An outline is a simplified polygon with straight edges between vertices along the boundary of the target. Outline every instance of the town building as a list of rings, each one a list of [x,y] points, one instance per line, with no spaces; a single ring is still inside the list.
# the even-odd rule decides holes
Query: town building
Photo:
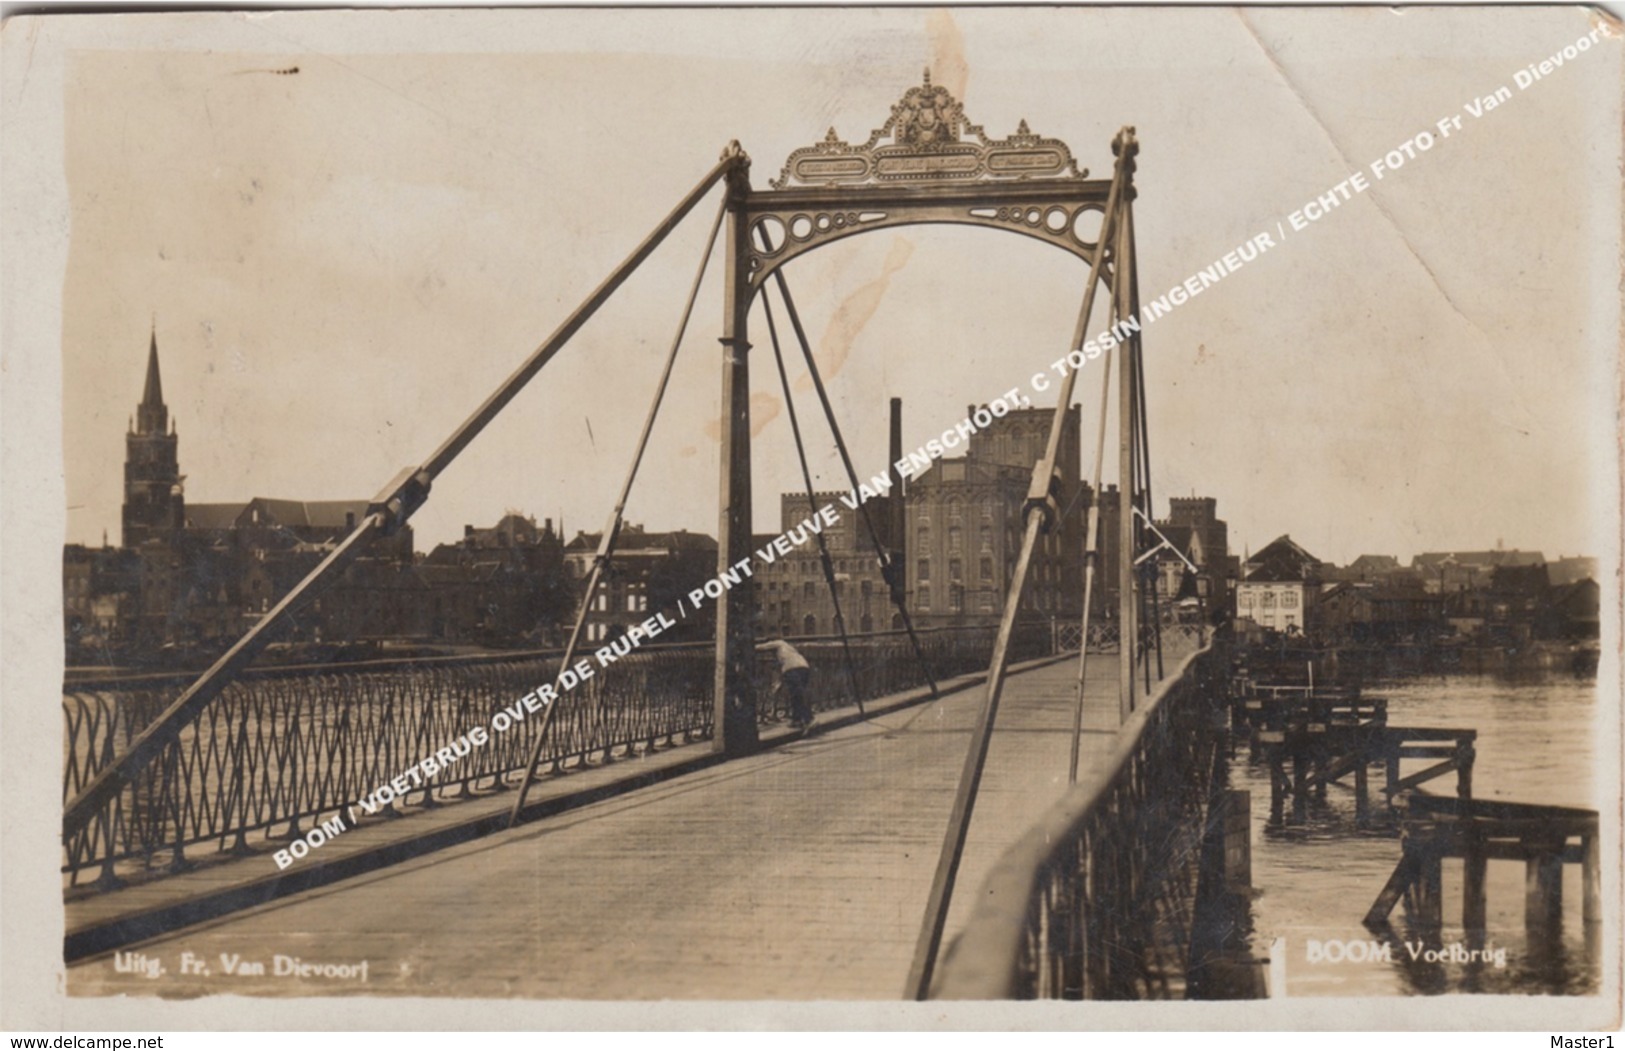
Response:
[[[941,459],[909,482],[905,500],[905,535],[908,602],[915,621],[925,626],[998,622],[1022,540],[1022,511],[1035,463],[1043,456],[1055,410],[1034,408],[1012,411],[970,437],[965,456]],[[1086,492],[1080,478],[1080,408],[1074,404],[1065,414],[1056,467],[1059,522],[1040,537],[1023,591],[1022,613],[1030,617],[1076,619],[1081,615],[1083,580],[1083,536]]]
[[[1600,586],[1593,578],[1553,585],[1549,593],[1548,600],[1537,620],[1537,634],[1542,638],[1581,640],[1600,638]]]
[[[1467,589],[1478,589],[1488,587],[1493,573],[1498,566],[1521,566],[1544,565],[1545,559],[1541,552],[1499,548],[1493,550],[1479,551],[1428,552],[1413,557],[1411,566],[1420,576],[1424,587],[1432,593],[1449,593]]]
[[[1156,569],[1156,586],[1159,605],[1165,610],[1183,604],[1228,617],[1230,583],[1229,574],[1228,525],[1216,514],[1216,497],[1171,497],[1169,517],[1157,521],[1149,539],[1155,552],[1150,558]]]
[[[426,616],[425,632],[432,638],[477,641],[492,645],[523,644],[542,646],[563,642],[559,626],[571,621],[577,601],[565,569],[563,542],[548,518],[538,527],[535,518],[510,509],[492,528],[465,527],[461,542],[439,545],[417,564]]]
[[[831,596],[817,540],[814,536],[768,564],[757,560],[754,567],[755,598],[761,618],[758,634],[811,636],[836,634],[835,602],[838,597],[847,634],[901,629],[903,623],[892,602],[865,516],[888,553],[896,549],[889,536],[893,499],[890,495],[871,498],[858,509],[848,509],[839,499],[850,494],[829,491],[814,493],[812,508],[834,505],[840,517],[821,528],[833,569],[835,597]],[[806,492],[781,494],[780,534],[762,534],[753,539],[754,550],[762,550],[778,536],[802,525],[812,513]]]
[[[715,609],[710,601],[682,616],[678,605],[693,588],[716,575],[718,546],[714,537],[680,530],[672,532],[648,532],[641,525],[625,524],[616,538],[607,572],[603,574],[590,606],[584,636],[586,642],[597,643],[618,637],[659,613],[678,621],[677,626],[660,634],[660,643],[704,640],[714,637]],[[576,596],[584,590],[603,534],[580,532],[562,549],[566,573]]]
[[[1427,642],[1441,629],[1444,600],[1441,596],[1427,592],[1416,579],[1408,585],[1383,582],[1341,581],[1322,591],[1315,599],[1314,626],[1320,637],[1329,642]]]
[[[1283,535],[1249,558],[1243,565],[1244,576],[1236,586],[1236,618],[1240,621],[1250,621],[1265,629],[1298,634],[1305,630],[1321,587],[1322,563],[1288,536]]]
[[[1595,582],[1599,574],[1599,566],[1597,558],[1586,556],[1576,556],[1570,557],[1561,556],[1547,563],[1550,582],[1554,587],[1571,584],[1587,580]]]

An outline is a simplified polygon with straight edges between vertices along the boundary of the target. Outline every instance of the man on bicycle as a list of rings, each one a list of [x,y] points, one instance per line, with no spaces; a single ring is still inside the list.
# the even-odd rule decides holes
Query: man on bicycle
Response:
[[[792,723],[803,732],[810,729],[815,720],[807,698],[807,692],[811,671],[809,662],[782,637],[761,643],[756,647],[757,651],[772,653],[778,664],[781,688],[787,695],[791,710]]]

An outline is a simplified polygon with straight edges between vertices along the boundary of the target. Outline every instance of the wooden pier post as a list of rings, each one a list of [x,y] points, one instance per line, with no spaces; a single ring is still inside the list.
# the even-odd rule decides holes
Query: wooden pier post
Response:
[[[1390,743],[1386,754],[1385,795],[1391,812],[1397,807],[1397,793],[1400,780],[1400,761],[1397,743]]]
[[[1472,798],[1472,787],[1473,767],[1476,754],[1472,740],[1459,740],[1456,747],[1457,781],[1457,797],[1464,800]]]
[[[1357,753],[1357,761],[1354,769],[1355,791],[1356,826],[1363,829],[1368,826],[1370,820],[1368,772],[1368,758],[1361,745]]]
[[[1561,932],[1563,840],[1552,842],[1532,844],[1537,849],[1526,862],[1526,885],[1525,924],[1529,935],[1555,939]]]
[[[1469,932],[1486,930],[1487,925],[1487,900],[1486,883],[1488,859],[1484,847],[1483,837],[1476,824],[1468,820],[1462,830],[1461,839],[1463,850],[1464,874],[1462,926]]]
[[[1590,925],[1600,924],[1602,920],[1601,897],[1600,835],[1595,832],[1582,838],[1582,917],[1585,924]]]
[[[1294,823],[1301,824],[1307,821],[1308,811],[1308,801],[1307,774],[1308,764],[1307,757],[1301,748],[1294,751],[1292,758],[1292,787],[1293,819]]]
[[[1290,784],[1284,765],[1284,744],[1280,742],[1284,735],[1276,731],[1267,731],[1257,733],[1262,740],[1263,756],[1269,770],[1271,788],[1269,826],[1277,829],[1284,823],[1284,809],[1285,797]]]
[[[1417,892],[1417,911],[1416,922],[1426,931],[1436,931],[1442,926],[1443,918],[1442,883],[1442,854],[1436,832],[1420,842],[1420,875],[1415,885]]]

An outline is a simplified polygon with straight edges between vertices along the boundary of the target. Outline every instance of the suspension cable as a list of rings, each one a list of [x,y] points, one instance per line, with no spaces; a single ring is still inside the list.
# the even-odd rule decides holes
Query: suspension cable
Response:
[[[625,479],[603,532],[560,665],[561,671],[571,665],[581,638],[589,610],[603,574],[607,571],[622,524],[625,508],[648,445],[685,334],[723,221],[727,213],[727,200],[724,196],[705,242],[705,250],[694,278]],[[508,828],[516,823],[534,779],[556,708],[561,702],[562,694],[546,706],[518,793],[509,814]]]
[[[784,362],[772,308],[767,297],[763,296],[762,301],[775,361],[804,481],[809,511],[815,516],[818,512],[817,500]],[[824,531],[820,528],[815,534],[824,576],[834,609],[835,624],[841,640],[850,696],[858,707],[860,715],[866,717],[858,686],[856,673],[838,591],[834,569]],[[762,239],[766,249],[765,234]]]
[[[781,267],[773,275],[823,410],[854,495],[858,493],[860,483],[792,297]],[[940,696],[938,686],[928,663],[900,588],[895,586],[896,575],[905,570],[897,565],[881,541],[866,501],[860,501],[859,510],[874,549],[895,608],[904,627],[933,699]],[[891,499],[902,500],[902,493],[891,494]]]

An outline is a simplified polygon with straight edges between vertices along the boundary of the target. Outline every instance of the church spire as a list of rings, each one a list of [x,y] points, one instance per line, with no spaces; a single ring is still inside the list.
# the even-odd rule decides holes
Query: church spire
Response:
[[[160,371],[154,323],[149,346],[149,355],[142,401],[138,407],[138,424],[136,434],[164,434],[167,430],[167,409],[163,400]]]
[[[163,399],[154,322],[151,336],[143,394],[126,440],[123,514],[123,547],[134,548],[153,540],[171,541],[177,537],[184,523],[184,498],[178,464],[178,443]]]

